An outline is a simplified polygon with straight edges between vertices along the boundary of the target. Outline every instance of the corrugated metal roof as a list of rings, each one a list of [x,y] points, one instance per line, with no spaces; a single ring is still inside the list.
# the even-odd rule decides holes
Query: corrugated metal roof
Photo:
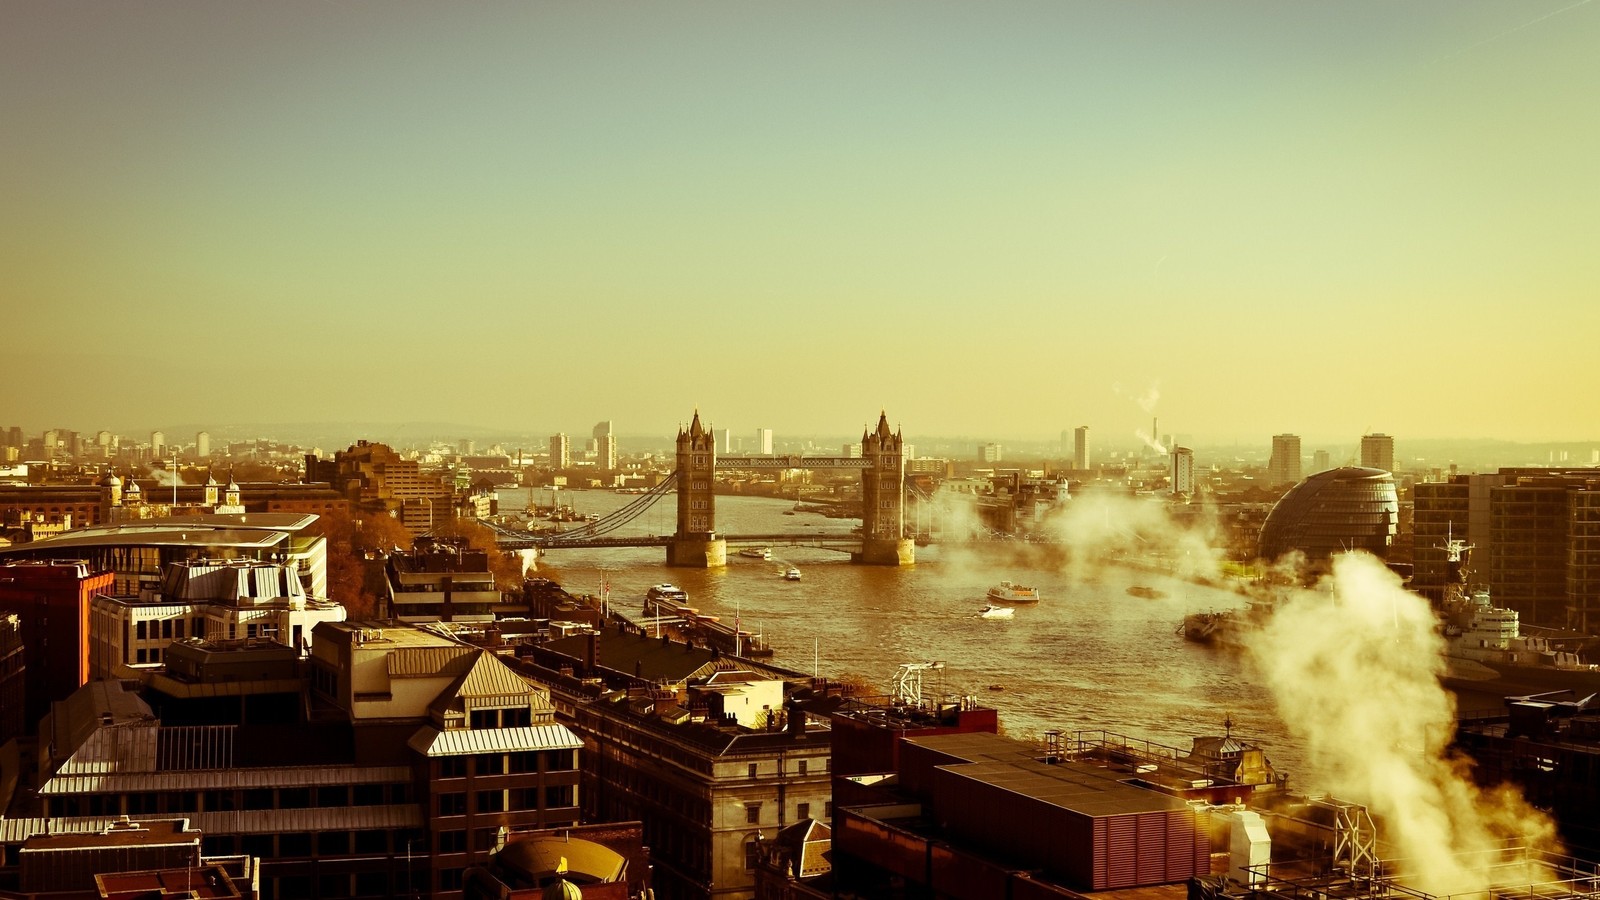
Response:
[[[411,781],[413,772],[408,766],[363,767],[350,766],[308,766],[304,767],[274,767],[119,774],[55,775],[39,789],[39,794],[56,796],[90,793],[155,792],[194,790],[224,790],[272,787],[286,788],[323,786],[345,784],[399,783]]]
[[[410,748],[429,757],[465,755],[469,754],[581,748],[583,744],[580,738],[564,725],[550,724],[512,728],[439,730],[430,726],[421,729],[407,742]]]
[[[468,670],[478,649],[467,645],[452,645],[428,647],[396,647],[388,653],[386,659],[388,674],[392,677],[457,677]]]

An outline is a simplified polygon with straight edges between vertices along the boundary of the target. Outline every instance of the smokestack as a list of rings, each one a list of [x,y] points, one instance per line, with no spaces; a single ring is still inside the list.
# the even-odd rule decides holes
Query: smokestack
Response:
[[[596,674],[597,654],[597,646],[598,636],[595,632],[591,631],[586,636],[584,656],[585,672],[591,675]]]
[[[1151,441],[1154,442],[1159,443],[1159,431],[1157,426],[1158,418],[1154,416],[1152,418]]]
[[[787,731],[791,738],[799,739],[804,738],[806,731],[806,719],[805,712],[796,704],[792,702],[787,705],[788,710],[786,723]]]

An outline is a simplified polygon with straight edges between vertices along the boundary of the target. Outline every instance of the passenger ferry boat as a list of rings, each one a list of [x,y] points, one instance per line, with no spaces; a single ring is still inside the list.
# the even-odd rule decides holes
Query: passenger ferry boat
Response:
[[[789,567],[783,574],[783,579],[790,581],[797,581],[801,580],[801,571],[794,567]]]
[[[1003,581],[988,590],[987,597],[991,605],[997,605],[1011,603],[1034,603],[1040,600],[1039,590],[1035,587],[1018,585],[1010,581]]]
[[[770,560],[772,556],[772,551],[768,548],[745,548],[738,551],[738,554],[742,557],[765,560]]]

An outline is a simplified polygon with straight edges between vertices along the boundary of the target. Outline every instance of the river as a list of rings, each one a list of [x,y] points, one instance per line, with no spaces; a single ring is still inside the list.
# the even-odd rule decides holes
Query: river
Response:
[[[1221,734],[1225,717],[1233,718],[1235,734],[1263,745],[1279,770],[1291,773],[1291,786],[1310,787],[1305,749],[1278,721],[1270,695],[1239,656],[1185,642],[1176,630],[1185,612],[1241,606],[1236,593],[1121,568],[1076,572],[1016,560],[1016,554],[930,546],[917,548],[917,565],[904,568],[854,566],[843,552],[774,546],[771,561],[740,557],[730,548],[728,567],[714,570],[668,568],[661,548],[552,550],[540,558],[540,569],[573,593],[599,593],[603,579],[610,583],[612,602],[636,615],[647,587],[667,580],[687,590],[692,606],[730,621],[737,611],[747,629],[764,632],[779,665],[810,672],[816,659],[826,676],[857,675],[885,689],[902,663],[942,661],[943,674],[929,673],[924,688],[972,696],[998,710],[1004,730],[1013,735],[1102,730],[1187,749],[1193,736]],[[859,522],[791,511],[789,500],[719,495],[716,512],[719,531],[730,534],[848,530]],[[1003,579],[1040,588],[1041,603],[1019,606],[1011,620],[977,618],[988,588]],[[582,513],[604,514],[636,498],[604,491],[561,491],[560,499]],[[615,534],[666,534],[673,531],[675,508],[669,498]],[[502,510],[522,510],[527,504],[527,489],[499,489]],[[1126,593],[1135,584],[1165,592],[1161,599],[1145,599]],[[785,581],[779,576],[790,564],[802,570],[802,581]],[[548,505],[552,492],[535,489],[535,500]]]

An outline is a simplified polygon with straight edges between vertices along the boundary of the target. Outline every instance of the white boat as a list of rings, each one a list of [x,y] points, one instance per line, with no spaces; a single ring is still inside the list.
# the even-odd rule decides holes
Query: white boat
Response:
[[[1013,617],[1015,610],[1011,607],[996,606],[992,604],[988,604],[979,613],[979,617],[989,619],[1008,619]]]
[[[738,551],[739,555],[744,557],[756,559],[770,560],[773,552],[768,548],[745,548]]]
[[[651,587],[647,590],[646,599],[651,602],[677,604],[686,603],[688,599],[686,591],[670,583],[663,583]]]
[[[1006,603],[1034,603],[1041,599],[1037,588],[1015,584],[1009,581],[1003,581],[988,590],[987,597],[991,605]]]
[[[786,580],[791,581],[797,581],[801,580],[801,571],[794,567],[790,567],[784,572],[782,577]]]

